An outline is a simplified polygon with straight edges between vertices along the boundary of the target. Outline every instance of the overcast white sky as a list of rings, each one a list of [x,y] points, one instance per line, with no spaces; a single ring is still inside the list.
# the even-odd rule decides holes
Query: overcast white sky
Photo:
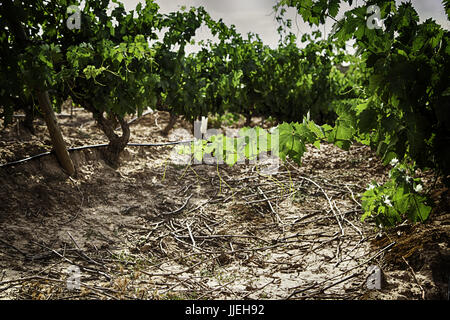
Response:
[[[227,25],[234,24],[239,32],[243,34],[250,32],[259,34],[264,43],[274,47],[277,45],[279,37],[277,31],[278,25],[274,18],[273,5],[278,1],[274,0],[156,0],[162,13],[165,13],[178,10],[181,6],[192,7],[203,6],[210,14],[215,19],[222,18]],[[412,0],[413,5],[418,12],[421,20],[425,20],[430,17],[434,19],[442,26],[449,29],[450,25],[444,10],[441,0]],[[295,12],[295,9],[290,9],[287,16],[293,20],[293,32],[298,34],[309,33],[311,30]],[[140,0],[122,0],[127,10],[133,9]],[[209,35],[204,28],[198,33],[198,39],[208,38]],[[328,21],[325,26],[327,34],[332,26],[332,21]],[[361,5],[362,0],[355,0],[355,5]],[[345,8],[341,8],[341,13]]]

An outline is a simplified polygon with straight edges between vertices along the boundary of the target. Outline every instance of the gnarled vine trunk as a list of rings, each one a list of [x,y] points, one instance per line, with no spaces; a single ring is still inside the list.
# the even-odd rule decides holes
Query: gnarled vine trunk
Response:
[[[114,168],[118,168],[120,154],[125,148],[129,142],[130,134],[129,124],[122,118],[121,118],[116,115],[110,115],[114,120],[105,118],[102,113],[96,113],[95,116],[97,120],[100,127],[110,141],[108,147],[103,151],[103,155],[105,160],[108,164]],[[115,121],[112,121],[115,120],[119,123],[122,130],[122,135],[120,136],[115,133]]]
[[[71,177],[75,174],[75,168],[69,154],[64,140],[61,131],[59,127],[53,110],[51,104],[49,96],[47,91],[42,91],[38,90],[37,94],[40,106],[52,141],[54,151],[61,165]]]
[[[92,113],[100,128],[108,138],[109,144],[103,152],[103,157],[106,163],[112,167],[117,168],[119,164],[119,158],[122,151],[124,150],[128,143],[130,138],[130,130],[128,122],[116,114],[109,112],[106,118],[103,113],[95,108],[87,101],[78,97],[72,97],[73,102],[81,106]],[[122,135],[120,137],[115,131],[118,123],[122,131]]]
[[[43,114],[52,142],[55,154],[63,169],[72,177],[75,173],[75,168],[69,154],[61,131],[58,125],[51,103],[48,91],[44,89],[44,86],[40,85],[35,88],[33,82],[30,85],[37,96],[41,110]],[[15,14],[16,10],[11,0],[4,0],[2,4],[3,4],[5,10],[1,11],[8,25],[17,42],[18,46],[21,50],[25,50],[30,45],[29,40],[27,35],[18,16]]]
[[[246,126],[250,126],[251,124],[252,117],[251,114],[246,114],[245,116],[246,120],[244,125]]]
[[[28,129],[30,133],[35,134],[34,124],[33,124],[35,116],[34,115],[34,107],[31,105],[26,105],[25,107],[24,105],[25,118],[23,123],[26,129],[27,128]]]
[[[179,117],[175,114],[172,113],[171,112],[169,121],[165,128],[161,131],[162,135],[167,136],[174,126],[178,118]]]

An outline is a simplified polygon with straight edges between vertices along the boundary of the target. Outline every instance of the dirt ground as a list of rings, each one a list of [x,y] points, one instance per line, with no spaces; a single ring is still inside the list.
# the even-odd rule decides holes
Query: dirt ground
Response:
[[[100,149],[89,149],[70,153],[78,171],[76,177],[70,178],[62,171],[53,155],[10,167],[0,168],[0,299],[447,299],[450,265],[449,234],[450,215],[448,192],[437,184],[433,196],[437,204],[428,222],[420,225],[404,224],[390,231],[378,230],[372,221],[361,222],[360,195],[371,181],[383,182],[388,170],[366,146],[354,145],[348,153],[325,143],[320,150],[309,148],[302,167],[290,162],[283,163],[276,174],[264,174],[264,164],[242,164],[234,166],[190,165],[181,164],[174,147],[128,147],[122,156],[120,168],[114,170],[103,162]],[[0,131],[0,164],[50,150],[50,142],[43,121],[37,120],[36,136],[29,133],[17,124]],[[131,124],[131,142],[162,142],[192,139],[192,124],[179,120],[167,138],[159,134],[169,118],[167,113],[155,112]],[[107,142],[89,114],[78,110],[73,117],[63,117],[59,119],[67,143],[71,147]],[[368,290],[367,285],[370,266],[380,267],[384,278],[381,290]]]

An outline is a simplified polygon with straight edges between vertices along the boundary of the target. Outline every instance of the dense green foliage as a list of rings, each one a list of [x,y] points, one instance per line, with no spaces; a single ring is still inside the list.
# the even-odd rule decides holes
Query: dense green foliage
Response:
[[[353,93],[348,97],[333,97],[332,109],[338,114],[334,127],[324,125],[320,128],[309,121],[280,124],[276,132],[279,136],[279,154],[283,159],[287,156],[300,163],[307,143],[314,143],[318,148],[321,140],[328,140],[345,149],[349,148],[352,141],[356,140],[372,146],[386,163],[398,158],[404,163],[411,163],[413,168],[432,169],[448,183],[450,158],[449,111],[449,71],[448,56],[450,52],[448,40],[449,33],[430,19],[420,24],[416,12],[410,3],[403,3],[397,7],[394,1],[372,1],[347,11],[341,20],[337,20],[330,39],[340,43],[352,39],[356,41],[358,61],[354,61],[350,71],[351,77],[338,77],[334,83],[341,81],[341,88]],[[393,169],[390,179],[385,185],[369,189],[364,195],[363,207],[366,212],[364,217],[375,215],[378,222],[386,226],[394,225],[406,217],[412,221],[424,221],[431,211],[426,198],[420,194],[421,190],[409,182],[410,177],[404,182],[403,170]],[[282,1],[276,6],[281,16],[285,13],[284,6],[295,6],[303,19],[313,25],[324,23],[326,17],[336,18],[342,1],[338,0],[324,1]],[[384,25],[377,28],[369,28],[368,22],[371,18],[368,7],[374,4],[380,7],[379,13]],[[260,100],[253,85],[260,77],[252,77],[250,88],[251,100],[245,94],[240,97],[252,110]],[[269,106],[277,106],[277,97],[289,102],[289,94],[274,94]],[[214,138],[210,138],[207,150],[221,150]],[[229,143],[220,138],[223,147],[235,151],[237,143]],[[291,113],[299,111],[297,104],[288,107]],[[320,60],[309,60],[309,65],[320,66]],[[307,86],[303,81],[299,88],[292,90],[297,93]],[[275,77],[275,82],[283,79],[282,72]],[[277,92],[276,87],[270,85],[269,93]],[[264,113],[274,115],[263,106]],[[283,69],[282,65],[269,70]],[[300,113],[302,118],[306,114],[304,109]],[[315,106],[309,101],[308,108]],[[445,4],[448,15],[448,0]],[[330,57],[335,53],[326,52]],[[254,156],[251,152],[245,156]],[[322,77],[321,84],[326,83]],[[296,80],[302,77],[292,77]],[[282,107],[276,109],[282,112]]]
[[[346,12],[341,20],[337,20],[331,38],[341,42],[352,39],[356,41],[357,53],[364,63],[364,72],[367,78],[364,88],[367,98],[364,102],[356,104],[350,110],[346,110],[344,116],[348,120],[348,130],[354,130],[362,136],[363,140],[373,146],[387,163],[395,157],[401,160],[414,161],[418,167],[434,169],[446,178],[450,173],[450,136],[449,132],[450,128],[449,65],[448,61],[450,52],[449,31],[443,29],[431,18],[419,24],[419,17],[411,3],[403,3],[397,6],[395,1],[369,1]],[[342,2],[353,4],[353,0],[307,1],[281,1],[277,5],[281,8],[286,5],[295,7],[306,22],[317,25],[324,22],[326,17],[336,18]],[[382,28],[368,28],[368,21],[372,15],[366,9],[371,5],[377,5],[380,9],[380,17],[383,21]],[[448,15],[448,1],[445,1],[447,10]]]
[[[341,48],[326,40],[319,40],[320,34],[316,32],[315,39],[308,35],[303,36],[303,41],[308,43],[304,49],[299,49],[295,42],[295,37],[291,36],[277,48],[273,49],[265,45],[257,35],[249,34],[246,40],[232,28],[223,27],[227,37],[216,43],[211,42],[204,45],[199,52],[194,53],[177,63],[167,64],[169,69],[178,66],[182,69],[170,73],[172,81],[162,81],[163,85],[169,89],[163,93],[164,102],[171,111],[192,119],[201,115],[231,113],[249,116],[270,116],[280,121],[293,120],[300,121],[309,112],[311,118],[319,122],[334,123],[336,116],[333,107],[333,103],[348,96],[341,93],[346,89],[343,81],[344,75],[336,67],[345,60],[350,58],[344,54]],[[174,83],[182,83],[180,87]],[[173,83],[173,77],[178,80]]]
[[[258,128],[241,130],[242,137],[235,139],[221,135],[212,137],[187,150],[198,160],[211,153],[231,165],[245,158],[254,159],[258,153],[270,151],[284,159],[288,157],[300,163],[308,143],[320,147],[320,141],[329,141],[346,150],[355,140],[372,146],[387,164],[394,158],[401,160],[401,166],[394,168],[390,181],[385,185],[372,188],[365,193],[363,204],[367,216],[375,215],[380,223],[391,225],[406,217],[413,221],[425,220],[430,211],[416,184],[400,182],[400,168],[408,163],[412,168],[431,169],[448,181],[450,173],[450,131],[449,42],[449,32],[430,19],[419,24],[419,17],[410,3],[396,5],[395,1],[372,0],[348,10],[340,20],[336,19],[342,2],[353,5],[353,0],[281,0],[276,6],[281,36],[278,48],[270,48],[256,35],[250,34],[245,38],[221,21],[214,21],[203,8],[184,9],[168,14],[160,14],[158,5],[151,0],[147,0],[128,13],[118,0],[50,1],[39,0],[32,3],[8,0],[0,5],[0,97],[1,115],[6,125],[10,123],[14,112],[22,108],[31,118],[36,108],[34,91],[49,90],[55,110],[68,98],[91,112],[110,141],[107,155],[113,164],[128,141],[130,133],[124,117],[130,114],[141,114],[146,107],[172,112],[191,120],[201,116],[226,114],[270,117],[283,122],[270,133]],[[296,8],[301,17],[312,25],[320,25],[329,16],[336,22],[329,39],[322,39],[320,32],[302,36],[305,48],[299,49],[295,37],[289,30],[291,23],[282,18],[288,6]],[[192,42],[196,32],[204,24],[218,40],[200,43],[200,51],[186,55],[186,46]],[[66,10],[72,4],[80,9],[80,29],[67,28],[66,22],[72,12]],[[371,5],[378,5],[383,25],[372,29],[367,22],[373,17],[367,9]],[[357,51],[354,56],[346,54],[344,43],[355,39]],[[276,137],[276,144],[259,145],[258,141]],[[118,122],[122,129],[122,137],[115,133]],[[348,72],[342,69],[343,62],[350,63]],[[450,2],[443,1],[448,15]]]
[[[3,90],[9,97],[2,96],[2,104],[6,110],[4,116],[9,116],[17,105],[13,98],[28,96],[20,91],[35,85],[43,85],[52,91],[56,107],[69,96],[78,104],[94,113],[107,112],[121,119],[126,114],[140,113],[147,106],[153,107],[157,106],[192,119],[202,115],[227,111],[249,115],[272,116],[280,120],[300,120],[309,111],[313,120],[333,122],[335,115],[330,105],[338,96],[343,87],[336,81],[339,71],[334,67],[346,59],[342,51],[338,52],[332,42],[323,40],[314,40],[306,34],[303,40],[309,42],[304,50],[298,49],[292,36],[274,50],[264,45],[257,35],[251,35],[245,40],[234,28],[212,20],[202,8],[162,15],[154,2],[148,0],[145,6],[139,5],[134,12],[126,13],[122,4],[114,0],[115,8],[108,11],[110,1],[87,1],[81,12],[81,30],[69,29],[66,25],[68,1],[54,1],[50,7],[39,1],[28,7],[15,6],[16,10],[26,9],[19,18],[31,41],[25,49],[15,46],[16,40],[6,27],[8,19],[2,19],[3,27],[4,65],[9,67],[1,75],[12,73],[20,78],[8,82],[16,84],[14,90]],[[203,45],[202,49],[197,53],[186,56],[185,48],[203,22],[220,41]],[[156,32],[166,29],[163,39],[158,42]]]
[[[450,150],[448,146],[450,142],[449,81],[449,65],[448,60],[450,52],[449,30],[445,30],[431,18],[419,24],[419,17],[411,3],[401,3],[398,7],[394,1],[370,1],[347,11],[342,19],[335,20],[342,2],[353,4],[353,0],[307,1],[289,1],[281,0],[277,7],[283,15],[285,5],[295,7],[304,20],[313,25],[323,23],[328,16],[336,21],[331,38],[340,41],[355,40],[358,55],[361,59],[363,85],[361,99],[352,100],[347,107],[343,106],[336,109],[339,116],[335,129],[340,127],[346,138],[350,137],[372,146],[387,164],[393,159],[411,164],[412,168],[431,169],[448,184],[450,175]],[[421,189],[417,181],[411,182],[412,178],[404,174],[406,168],[402,166],[392,169],[390,180],[382,186],[370,187],[363,197],[364,217],[375,215],[378,222],[388,226],[396,224],[406,217],[412,221],[423,221],[428,217],[431,208],[425,204],[428,200],[420,195]],[[377,6],[378,20],[375,29],[373,18],[373,5]],[[449,1],[444,1],[446,12],[449,18]]]
[[[368,190],[362,195],[362,205],[365,211],[362,219],[373,216],[379,225],[386,226],[392,226],[403,221],[406,218],[413,222],[419,221],[423,222],[427,219],[431,211],[431,207],[427,205],[428,200],[425,196],[421,195],[423,185],[420,179],[412,177],[413,173],[412,169],[405,165],[399,164],[397,159],[394,158],[391,162],[393,166],[389,174],[390,180],[383,185],[379,185],[375,182],[369,186]]]
[[[110,141],[108,159],[112,163],[116,162],[119,154],[129,140],[129,130],[123,116],[142,112],[146,107],[155,107],[167,85],[168,80],[179,87],[173,72],[164,63],[165,59],[178,70],[184,57],[184,50],[175,50],[174,45],[184,47],[190,40],[203,22],[210,18],[202,8],[165,15],[160,14],[158,5],[150,0],[143,7],[140,3],[135,10],[127,13],[122,3],[112,0],[113,7],[109,1],[84,1],[84,7],[81,9],[81,2],[53,1],[49,4],[45,1],[37,1],[25,8],[22,3],[17,1],[7,7],[2,5],[0,14],[2,18],[1,41],[2,49],[2,70],[0,82],[6,84],[2,89],[0,103],[3,107],[3,116],[7,125],[10,121],[13,111],[21,107],[18,102],[25,99],[32,103],[32,93],[36,86],[50,91],[56,107],[69,97],[77,104],[91,111]],[[67,28],[66,22],[71,13],[67,11],[69,5],[74,5],[81,10],[80,14],[80,29]],[[22,43],[12,26],[18,23],[28,38],[27,43]],[[158,39],[156,32],[168,27],[165,38],[151,46],[150,42]],[[120,138],[114,131],[118,121],[124,133]],[[11,74],[17,77],[12,80],[8,78]]]

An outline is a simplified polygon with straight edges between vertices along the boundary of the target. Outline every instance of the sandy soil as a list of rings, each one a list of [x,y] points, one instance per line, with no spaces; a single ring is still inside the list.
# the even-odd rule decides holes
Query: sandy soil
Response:
[[[99,149],[78,151],[71,154],[77,169],[77,177],[68,178],[52,155],[9,168],[0,168],[0,299],[447,299],[450,264],[448,192],[438,186],[434,195],[438,204],[428,223],[421,225],[406,224],[389,231],[379,231],[372,221],[362,222],[358,195],[374,180],[382,183],[388,171],[367,147],[354,145],[348,153],[325,143],[320,150],[310,148],[301,167],[289,162],[282,165],[276,174],[269,176],[262,173],[262,165],[242,164],[234,167],[202,165],[178,165],[173,147],[128,147],[122,156],[120,168],[115,170],[106,165]],[[50,141],[43,123],[38,121],[35,137],[16,124],[0,132],[0,162],[4,163],[49,150]],[[166,113],[156,112],[132,124],[132,142],[160,142],[186,140],[192,137],[192,125],[180,120],[167,138],[159,133],[169,119]],[[80,111],[72,118],[61,118],[60,122],[68,145],[72,147],[107,142],[89,114]],[[366,285],[370,266],[379,266],[385,279],[381,290],[369,290]],[[80,271],[80,289],[69,290],[67,281],[75,278],[70,270]]]

